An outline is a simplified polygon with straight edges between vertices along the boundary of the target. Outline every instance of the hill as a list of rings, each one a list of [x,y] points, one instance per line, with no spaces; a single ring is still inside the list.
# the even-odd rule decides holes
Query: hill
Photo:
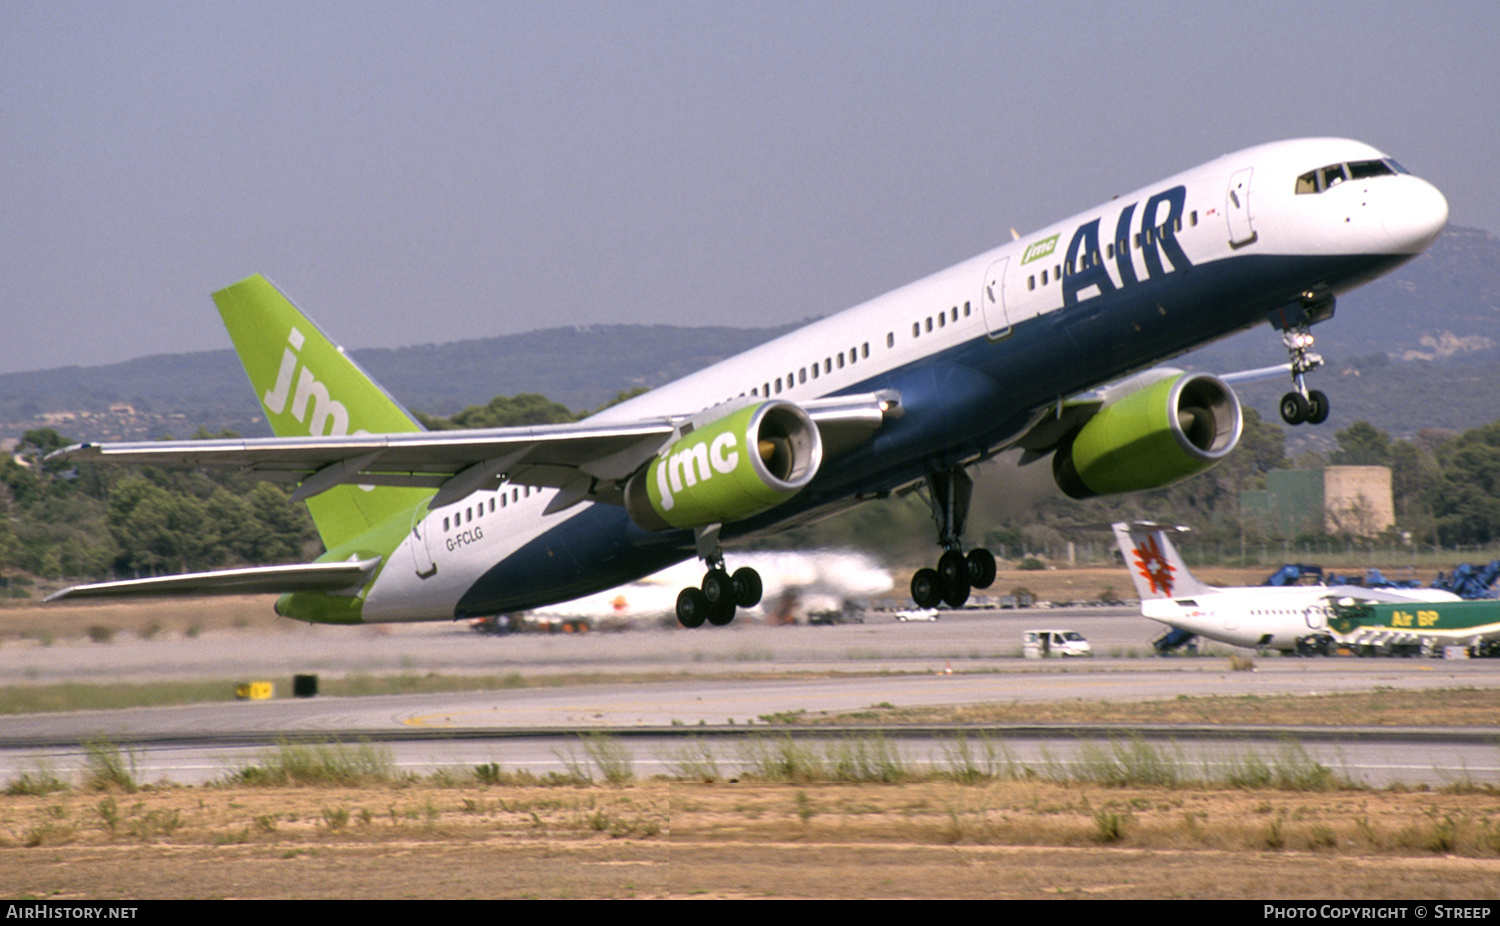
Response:
[[[1485,231],[1450,226],[1426,253],[1396,272],[1340,299],[1335,319],[1313,329],[1328,366],[1313,377],[1332,400],[1332,416],[1323,428],[1289,428],[1289,449],[1332,448],[1334,432],[1362,418],[1397,437],[1409,437],[1426,427],[1457,431],[1494,421],[1500,412],[1491,384],[1500,380],[1500,242]],[[352,351],[352,355],[409,408],[444,416],[502,394],[537,392],[574,409],[596,408],[625,389],[659,385],[784,333],[791,328],[754,328],[611,325],[546,329],[517,335],[402,348]],[[13,437],[30,428],[51,425],[73,438],[186,436],[200,429],[266,433],[234,354],[225,351],[147,357],[119,364],[0,375],[0,437]],[[1261,326],[1177,359],[1179,365],[1220,372],[1278,364],[1287,359],[1276,332]],[[1271,420],[1287,382],[1275,379],[1240,390],[1246,403]]]

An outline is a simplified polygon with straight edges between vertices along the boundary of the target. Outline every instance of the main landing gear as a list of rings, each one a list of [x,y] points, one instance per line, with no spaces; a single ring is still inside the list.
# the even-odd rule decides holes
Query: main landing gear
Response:
[[[1310,350],[1315,340],[1305,324],[1283,330],[1283,341],[1290,355],[1291,371],[1294,389],[1283,396],[1280,403],[1280,415],[1289,426],[1304,423],[1320,424],[1327,419],[1329,412],[1329,401],[1327,396],[1319,390],[1308,390],[1303,376],[1323,364],[1323,358]]]
[[[927,478],[928,502],[938,527],[938,542],[945,550],[935,568],[920,568],[912,578],[911,589],[912,599],[920,608],[933,608],[942,602],[956,609],[964,605],[975,588],[989,588],[996,576],[996,562],[993,554],[982,548],[974,548],[964,555],[960,539],[965,525],[972,492],[972,480],[961,466],[933,474]]]
[[[698,531],[699,553],[709,567],[700,586],[681,589],[676,602],[676,617],[685,628],[698,628],[706,622],[715,626],[725,626],[734,620],[737,608],[754,606],[760,602],[763,591],[763,582],[754,568],[743,567],[730,574],[725,567],[723,555],[717,541],[719,524]]]

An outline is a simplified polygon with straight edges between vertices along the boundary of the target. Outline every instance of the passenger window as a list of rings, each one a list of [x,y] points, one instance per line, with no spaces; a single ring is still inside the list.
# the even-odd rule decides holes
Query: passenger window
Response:
[[[946,322],[947,318],[946,313],[942,313],[937,316],[938,324],[939,328],[945,327]]]
[[[446,534],[450,529],[450,521],[448,517],[444,517],[443,522],[443,530]]]
[[[870,351],[869,342],[864,342],[861,347],[862,358],[868,358]]]
[[[799,369],[798,383],[806,383],[807,379],[807,373],[806,368]]]
[[[893,332],[888,332],[886,342],[888,348],[893,348],[895,339]]]
[[[914,338],[919,337],[920,333],[920,322],[914,322],[912,328],[912,333]]]

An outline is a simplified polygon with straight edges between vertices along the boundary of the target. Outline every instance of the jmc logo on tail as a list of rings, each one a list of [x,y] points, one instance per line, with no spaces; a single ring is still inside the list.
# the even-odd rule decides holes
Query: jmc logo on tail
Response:
[[[290,414],[300,423],[307,424],[311,436],[341,436],[349,433],[349,414],[344,404],[332,399],[328,388],[316,379],[311,370],[304,366],[298,379],[295,394],[291,394],[291,385],[305,337],[296,327],[290,329],[274,388],[264,394],[263,401],[269,413],[279,415],[284,413],[289,395],[292,397]],[[308,417],[309,401],[314,404],[310,423]]]

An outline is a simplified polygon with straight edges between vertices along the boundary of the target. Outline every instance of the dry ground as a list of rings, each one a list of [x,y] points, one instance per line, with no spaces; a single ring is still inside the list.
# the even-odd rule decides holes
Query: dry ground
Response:
[[[1500,884],[1500,796],[1494,793],[1294,792],[1259,790],[1112,788],[1031,781],[843,785],[649,781],[625,786],[496,786],[378,785],[366,789],[238,786],[102,792],[85,790],[0,798],[0,894],[11,899],[616,897],[1289,898],[1493,899]]]

